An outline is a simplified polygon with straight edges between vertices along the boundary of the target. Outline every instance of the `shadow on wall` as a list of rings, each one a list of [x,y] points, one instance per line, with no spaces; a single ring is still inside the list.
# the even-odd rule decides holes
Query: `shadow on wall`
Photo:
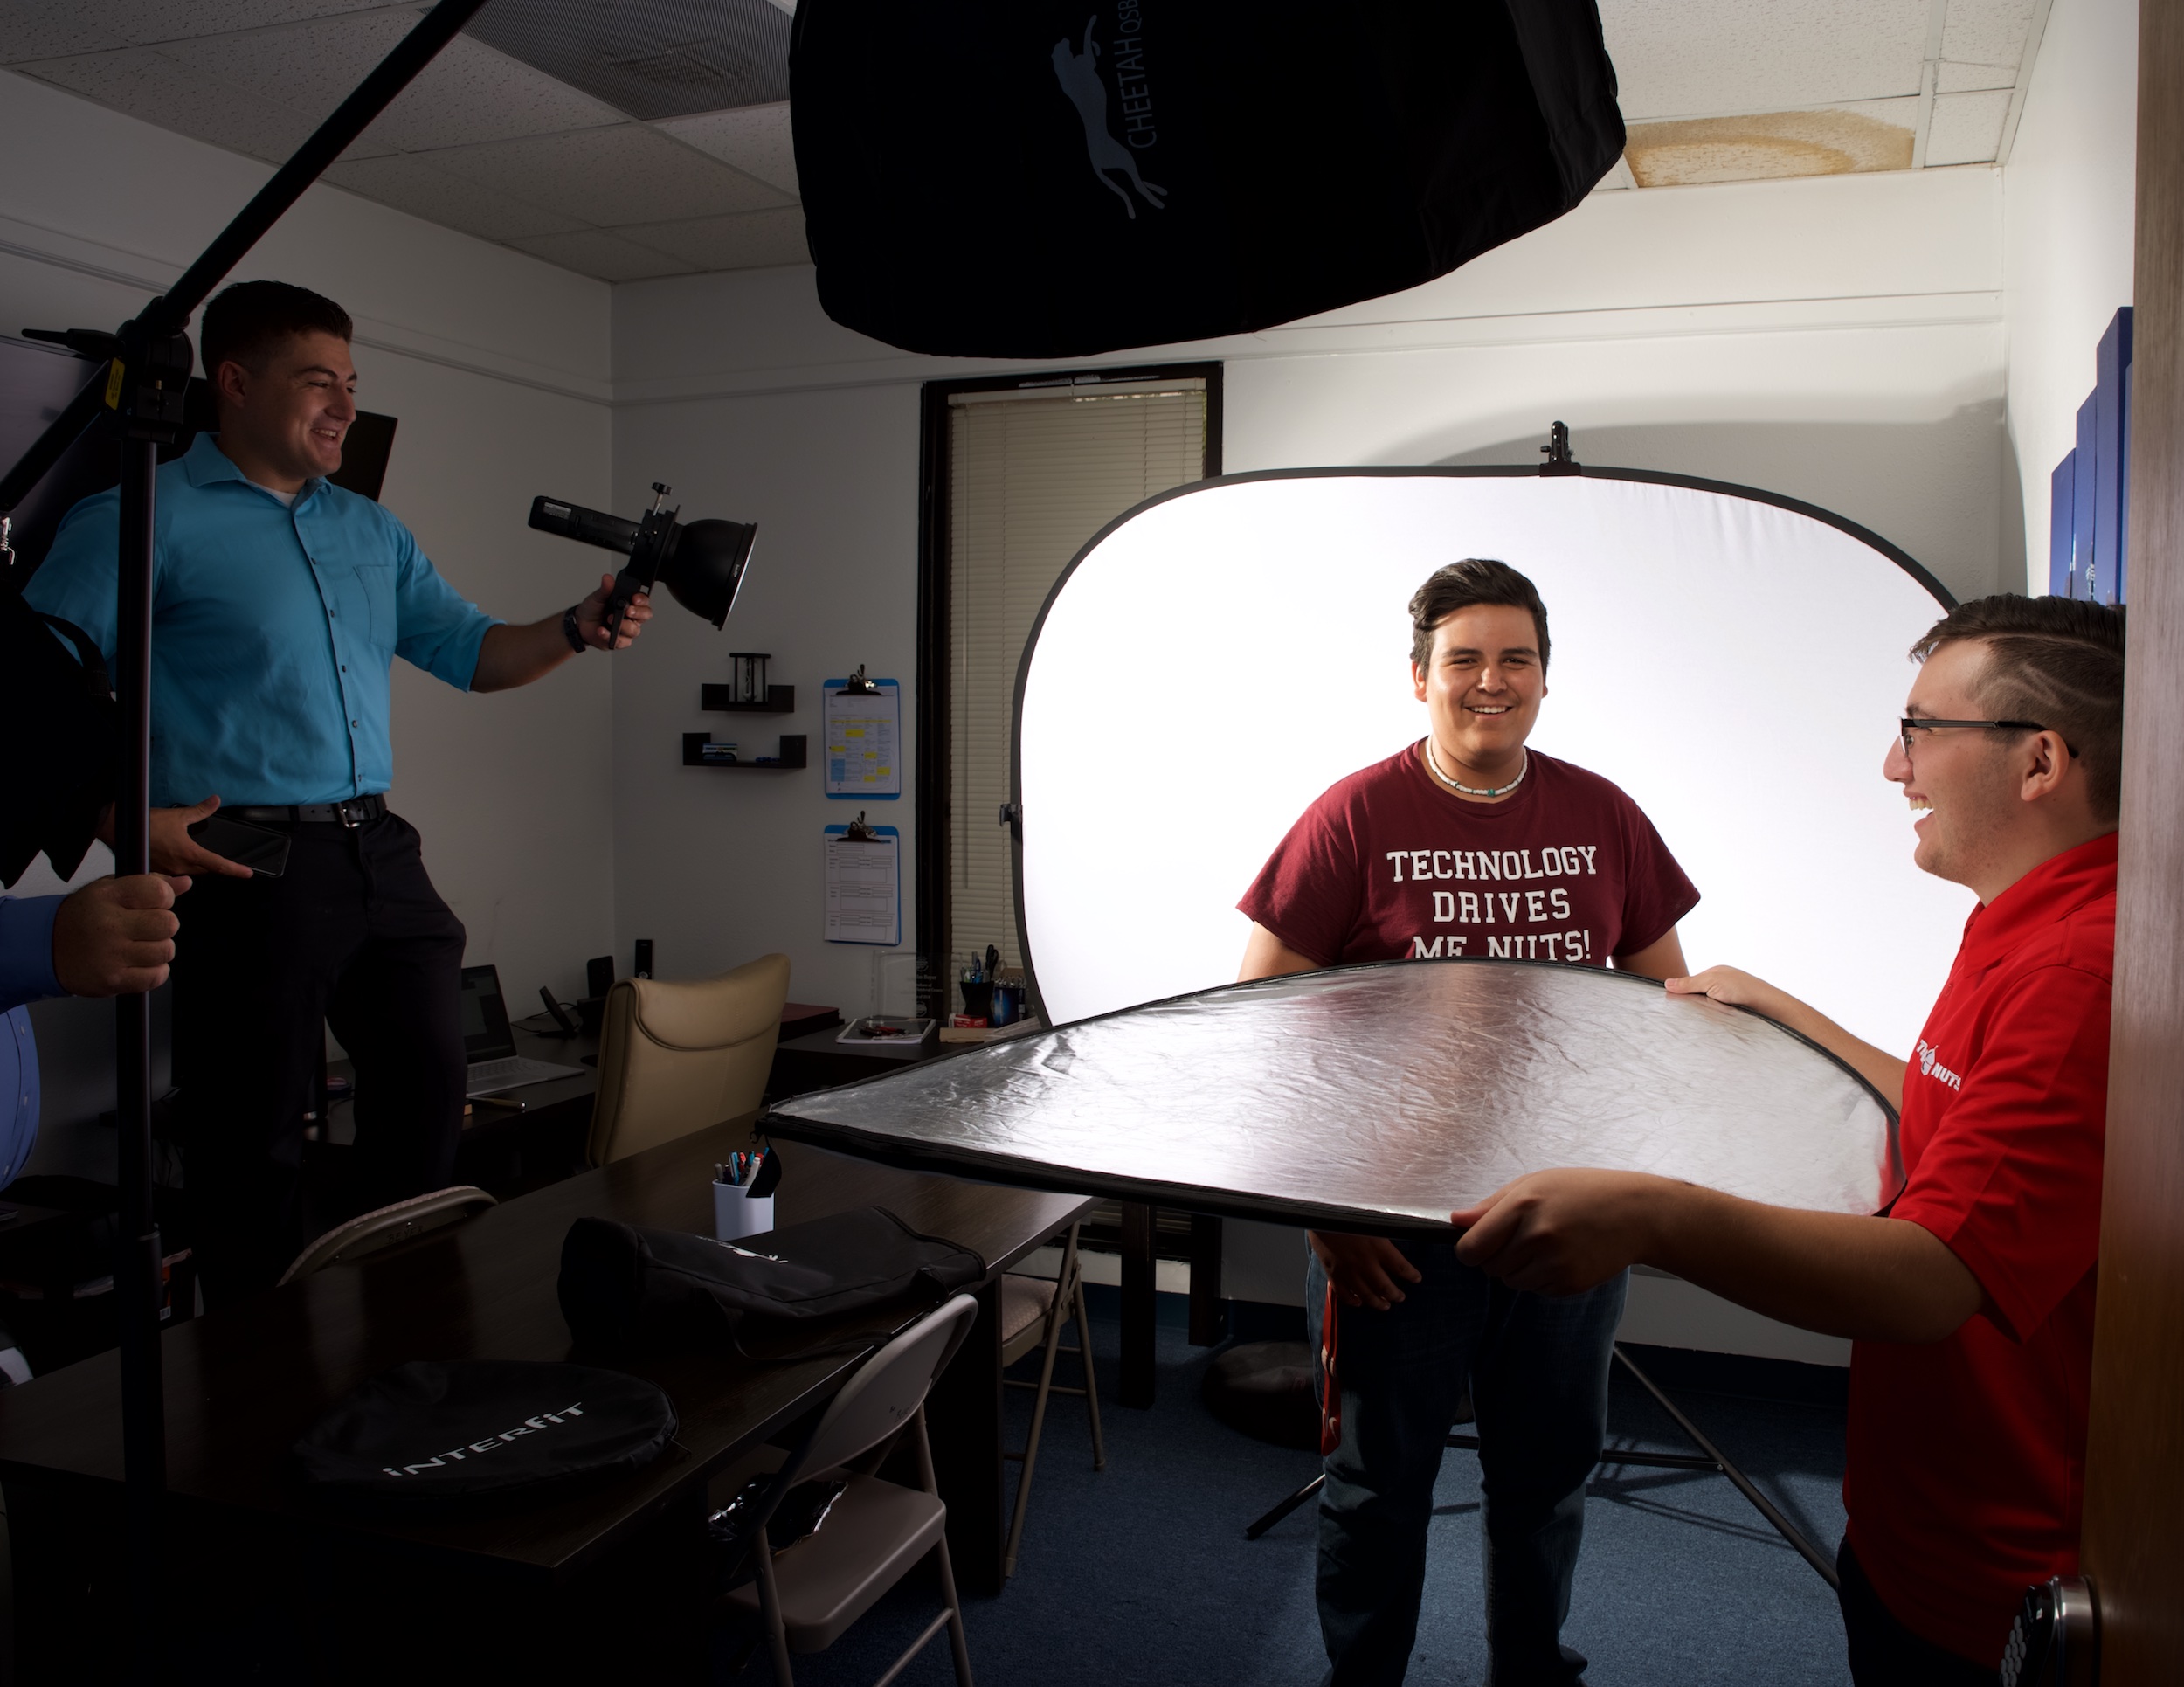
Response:
[[[1573,455],[1583,464],[1674,473],[1733,483],[1794,497],[1856,521],[1908,552],[1961,599],[2025,586],[2023,508],[2015,454],[2007,433],[2001,399],[1963,405],[1936,422],[1912,424],[1724,422],[1587,426],[1580,415],[1569,415]],[[1547,425],[1544,418],[1537,432],[1495,445],[1434,458],[1430,441],[1411,460],[1456,466],[1537,462]]]

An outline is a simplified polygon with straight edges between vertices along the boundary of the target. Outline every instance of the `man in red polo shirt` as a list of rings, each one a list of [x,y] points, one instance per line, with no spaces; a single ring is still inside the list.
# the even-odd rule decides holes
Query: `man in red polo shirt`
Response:
[[[1856,1068],[1899,1107],[1907,1186],[1884,1217],[1860,1218],[1769,1207],[1664,1179],[1594,1171],[1552,1171],[1521,1179],[1452,1220],[1468,1227],[1458,1255],[1517,1287],[1552,1294],[1581,1290],[1635,1262],[1649,1262],[1777,1319],[1853,1338],[1842,1597],[1854,1679],[1861,1684],[1993,1683],[2024,1588],[2077,1569],[2093,1328],[2110,1028],[2124,664],[2124,611],[2068,599],[1998,596],[1960,605],[1913,647],[1922,665],[1884,769],[1918,814],[1915,864],[1978,894],[1956,963],[1907,1063],[1856,1039],[1809,1006],[1747,975],[1718,967],[1668,987],[1750,1007],[1807,1036]]]

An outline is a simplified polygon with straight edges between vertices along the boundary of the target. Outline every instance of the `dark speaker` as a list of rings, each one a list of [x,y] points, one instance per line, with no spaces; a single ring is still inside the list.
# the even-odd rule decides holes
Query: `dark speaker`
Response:
[[[586,964],[587,985],[586,994],[591,998],[605,998],[614,981],[614,962],[610,955],[590,959]]]

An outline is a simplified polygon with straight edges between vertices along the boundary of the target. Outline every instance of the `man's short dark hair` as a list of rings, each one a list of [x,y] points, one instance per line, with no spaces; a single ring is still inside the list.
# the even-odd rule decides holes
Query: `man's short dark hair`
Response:
[[[1972,600],[1956,606],[1912,646],[1910,654],[1920,663],[1947,644],[1975,640],[1987,646],[1987,660],[1974,687],[1979,706],[1989,718],[2035,721],[2061,735],[2086,771],[2089,799],[2098,819],[2113,823],[2119,812],[2126,613],[2123,607],[2051,596],[2035,598],[2005,592]]]
[[[1516,607],[1530,612],[1535,626],[1542,671],[1545,670],[1550,649],[1547,614],[1536,588],[1528,577],[1499,560],[1469,557],[1437,570],[1411,598],[1408,608],[1413,627],[1413,667],[1423,672],[1430,666],[1436,627],[1449,615],[1469,606],[1484,605]]]
[[[291,336],[311,332],[326,332],[348,342],[354,335],[350,316],[333,301],[305,288],[278,281],[258,280],[234,284],[219,292],[204,308],[200,328],[200,349],[206,377],[215,377],[221,363],[233,360],[254,374],[261,374],[272,355]]]

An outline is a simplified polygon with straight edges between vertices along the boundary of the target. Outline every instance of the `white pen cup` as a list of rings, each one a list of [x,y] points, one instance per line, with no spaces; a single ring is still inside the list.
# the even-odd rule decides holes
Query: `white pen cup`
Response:
[[[752,1197],[744,1186],[714,1181],[712,1187],[715,1240],[727,1242],[769,1232],[773,1228],[774,1197]]]

